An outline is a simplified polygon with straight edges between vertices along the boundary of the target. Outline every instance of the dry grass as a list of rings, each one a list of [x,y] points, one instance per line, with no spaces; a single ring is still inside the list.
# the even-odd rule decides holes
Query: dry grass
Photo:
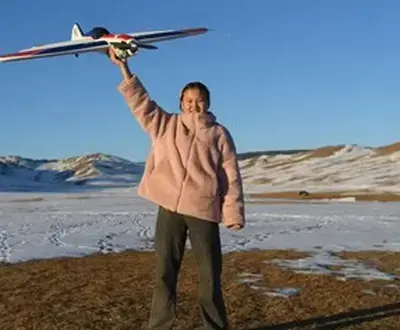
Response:
[[[367,201],[390,202],[396,202],[400,201],[400,194],[390,193],[377,193],[366,191],[339,191],[319,192],[315,193],[309,192],[311,194],[308,196],[299,196],[298,191],[279,191],[275,192],[255,193],[249,194],[249,198],[264,199],[280,199],[307,200],[335,199],[342,198],[350,197],[354,197],[356,201]]]
[[[395,152],[400,151],[400,142],[399,142],[388,145],[379,147],[375,149],[377,157],[378,156],[380,156],[389,155]]]
[[[1,200],[0,203],[30,203],[41,202],[46,201],[46,199],[42,197],[34,197],[30,198],[17,198],[6,200]],[[73,195],[71,196],[68,195],[63,197],[66,199],[72,199],[83,200],[90,199],[93,197],[84,195],[78,196]]]
[[[18,198],[10,200],[0,201],[0,202],[9,203],[24,203],[37,202],[41,202],[45,200],[44,198],[40,197],[34,197],[30,198]]]
[[[82,196],[67,196],[64,198],[69,199],[76,199],[81,200],[92,199],[92,197],[90,196],[80,195]]]
[[[339,145],[335,146],[329,146],[321,147],[316,149],[311,152],[309,157],[307,157],[307,159],[312,158],[319,158],[328,157],[333,155],[345,147],[345,145]]]
[[[120,254],[98,255],[82,258],[44,260],[0,266],[0,329],[146,329],[153,284],[154,255],[149,252],[125,252]],[[310,329],[314,324],[327,325],[330,321],[338,324],[358,324],[345,329],[400,329],[400,290],[387,287],[379,281],[366,282],[361,280],[340,281],[330,276],[296,274],[264,262],[276,258],[295,258],[305,256],[299,253],[287,251],[257,251],[227,254],[224,259],[224,277],[223,286],[232,329]],[[179,288],[178,318],[175,329],[195,329],[200,323],[196,302],[197,268],[192,256],[189,252],[183,262]],[[237,283],[238,276],[241,272],[262,273],[262,285],[269,287],[292,287],[301,289],[299,295],[288,298],[269,297],[245,284]],[[398,273],[399,254],[357,253],[359,259],[377,261],[382,269]],[[363,290],[373,290],[377,295],[366,294]],[[370,309],[378,307],[382,309],[380,313]]]
[[[251,183],[254,184],[268,184],[272,182],[272,179],[267,178],[263,177],[264,178],[257,178],[252,180]]]

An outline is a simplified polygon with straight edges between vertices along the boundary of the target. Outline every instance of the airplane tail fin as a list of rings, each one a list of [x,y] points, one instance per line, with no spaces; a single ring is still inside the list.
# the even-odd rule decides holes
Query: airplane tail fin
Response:
[[[71,40],[77,40],[81,39],[84,35],[82,30],[78,23],[75,23],[73,26],[71,36]]]

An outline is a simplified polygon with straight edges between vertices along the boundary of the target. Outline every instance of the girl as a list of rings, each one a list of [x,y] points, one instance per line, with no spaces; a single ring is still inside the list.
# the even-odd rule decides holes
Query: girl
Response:
[[[152,140],[152,146],[138,190],[139,195],[159,205],[155,233],[156,273],[156,282],[152,302],[149,329],[171,329],[175,316],[177,279],[188,235],[199,269],[199,293],[198,302],[205,329],[228,329],[227,316],[221,286],[222,258],[219,225],[220,221],[229,228],[236,230],[242,229],[245,224],[243,190],[234,143],[228,130],[217,122],[213,113],[209,111],[210,101],[210,93],[206,86],[199,82],[188,83],[183,89],[180,96],[180,113],[170,113],[161,108],[150,96],[137,76],[132,74],[126,62],[119,59],[111,47],[109,54],[111,61],[120,68],[123,80],[118,87],[135,118]]]

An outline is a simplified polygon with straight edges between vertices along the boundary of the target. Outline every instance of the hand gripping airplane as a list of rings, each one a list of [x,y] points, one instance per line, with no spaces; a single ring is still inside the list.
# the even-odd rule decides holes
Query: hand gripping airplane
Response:
[[[208,28],[196,28],[177,30],[166,30],[120,34],[111,33],[106,29],[102,27],[95,27],[88,32],[84,34],[78,22],[73,25],[70,41],[66,41],[41,45],[21,50],[15,53],[0,55],[0,62],[6,62],[28,60],[49,57],[68,55],[72,54],[78,57],[80,53],[89,52],[98,52],[107,55],[110,47],[114,48],[117,56],[124,60],[136,54],[140,48],[145,49],[158,49],[152,43],[202,34],[207,32]]]

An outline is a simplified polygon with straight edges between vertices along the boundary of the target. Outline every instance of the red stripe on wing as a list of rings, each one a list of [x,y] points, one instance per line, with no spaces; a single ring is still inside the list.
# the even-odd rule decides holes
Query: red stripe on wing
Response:
[[[132,40],[133,38],[134,37],[124,34],[106,34],[108,35],[103,35],[102,38],[116,38],[124,40]]]
[[[190,29],[184,29],[183,32],[187,34],[198,34],[207,32],[209,30],[206,28],[194,28]]]
[[[10,57],[14,57],[30,55],[35,55],[41,52],[41,50],[28,50],[26,51],[22,51],[14,53],[7,54],[5,55],[1,55],[0,58]]]

